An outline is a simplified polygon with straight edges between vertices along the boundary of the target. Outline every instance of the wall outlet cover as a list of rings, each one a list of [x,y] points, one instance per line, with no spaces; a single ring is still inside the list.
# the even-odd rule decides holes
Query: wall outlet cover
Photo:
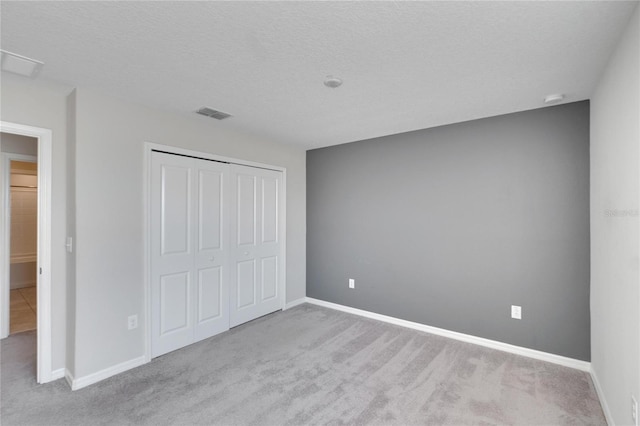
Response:
[[[354,289],[355,287],[355,280],[353,279],[349,279],[349,287],[350,289]]]
[[[132,315],[128,317],[128,330],[132,330],[138,327],[138,316],[136,315]]]
[[[511,318],[516,319],[521,319],[521,306],[513,305],[511,307]]]

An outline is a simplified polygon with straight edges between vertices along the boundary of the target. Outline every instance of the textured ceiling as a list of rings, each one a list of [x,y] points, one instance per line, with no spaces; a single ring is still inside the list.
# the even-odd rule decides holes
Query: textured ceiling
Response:
[[[190,115],[203,105],[231,113],[235,117],[210,125],[227,127],[310,148],[336,144],[539,107],[545,94],[566,92],[568,101],[587,100],[637,2],[208,2],[1,2],[1,48],[46,62],[39,78],[78,87],[96,88],[139,103]],[[336,90],[322,85],[326,75],[341,77],[345,83]]]

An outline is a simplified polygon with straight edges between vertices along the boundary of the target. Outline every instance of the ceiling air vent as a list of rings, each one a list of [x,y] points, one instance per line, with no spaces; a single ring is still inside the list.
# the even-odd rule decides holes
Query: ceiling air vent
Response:
[[[196,111],[198,114],[217,119],[218,120],[222,120],[231,117],[231,115],[208,107],[203,107]]]

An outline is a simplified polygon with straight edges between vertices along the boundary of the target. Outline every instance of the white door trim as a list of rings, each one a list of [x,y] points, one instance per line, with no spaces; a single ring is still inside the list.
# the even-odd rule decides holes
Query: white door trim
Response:
[[[151,328],[151,257],[150,253],[151,243],[151,192],[152,150],[160,151],[171,154],[182,155],[204,159],[278,171],[282,172],[282,195],[279,201],[279,208],[281,213],[279,217],[279,228],[282,233],[282,251],[284,255],[282,261],[282,267],[285,272],[280,283],[281,308],[285,310],[286,296],[286,168],[282,167],[203,152],[149,142],[145,142],[143,146],[143,157],[144,165],[143,169],[144,231],[144,260],[145,264],[144,273],[144,306],[145,362],[151,362],[151,341],[152,337]]]
[[[37,267],[40,272],[37,277],[37,383],[45,383],[52,380],[51,289],[51,255],[52,251],[51,230],[52,134],[52,130],[13,123],[0,121],[0,132],[31,137],[38,139],[38,240]],[[8,303],[9,273],[9,245],[8,238],[4,237],[0,249],[0,277],[2,284],[3,313],[8,311],[3,304]],[[0,169],[0,191],[2,191],[3,208],[0,217],[1,232],[5,235],[8,224],[6,217],[4,198],[6,174],[6,164],[1,164]],[[8,333],[8,320],[0,317],[0,337],[6,337]]]

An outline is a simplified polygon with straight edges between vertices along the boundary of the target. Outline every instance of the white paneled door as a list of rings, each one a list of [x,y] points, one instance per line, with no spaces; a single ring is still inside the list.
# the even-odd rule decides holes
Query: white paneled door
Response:
[[[283,305],[282,288],[284,263],[280,233],[280,204],[281,172],[152,151],[151,179],[151,242],[151,355],[155,357],[227,330],[232,327],[280,309]]]
[[[152,152],[151,215],[151,252],[152,356],[158,356],[229,329],[228,290],[228,228],[225,224],[227,213],[227,188],[228,164],[162,153]]]
[[[280,283],[282,279],[281,260],[282,254],[279,227],[279,217],[281,173],[272,170],[260,169],[236,165],[231,165],[232,190],[231,195],[231,246],[230,255],[231,259],[230,278],[230,323],[232,327],[282,308],[282,298],[280,294]]]

